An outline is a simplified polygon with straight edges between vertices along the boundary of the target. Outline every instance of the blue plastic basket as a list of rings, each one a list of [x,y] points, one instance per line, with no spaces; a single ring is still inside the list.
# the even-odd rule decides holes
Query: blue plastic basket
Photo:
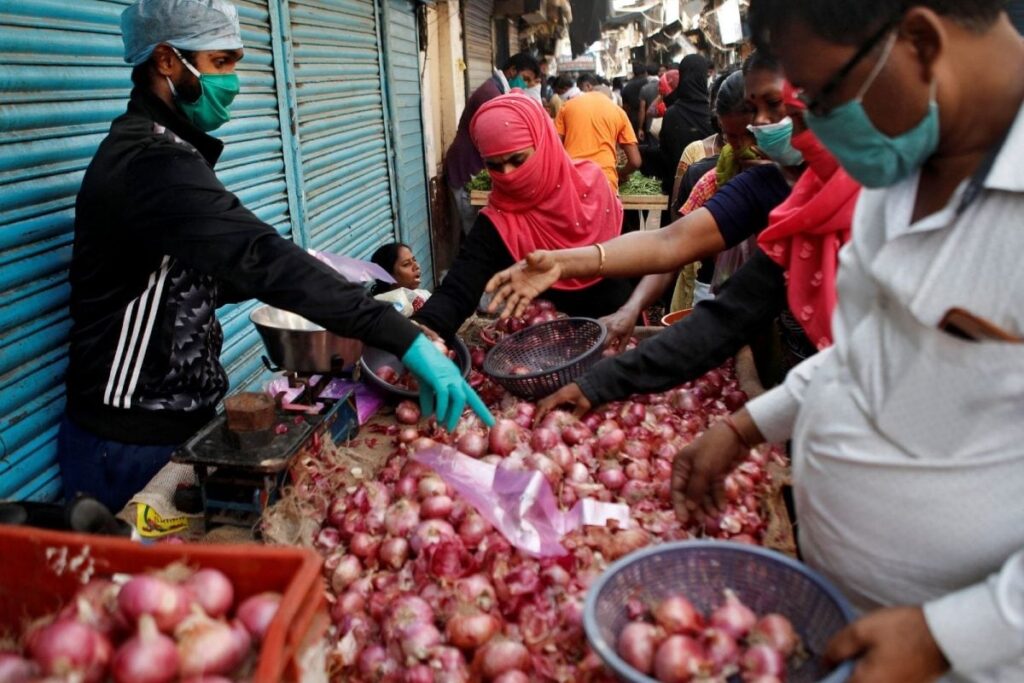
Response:
[[[684,594],[697,609],[706,614],[724,602],[724,590],[731,589],[757,614],[780,613],[790,620],[811,655],[799,668],[788,672],[787,683],[842,683],[852,674],[853,665],[849,662],[830,672],[821,665],[820,657],[829,639],[854,618],[854,613],[845,599],[825,578],[801,564],[779,553],[750,545],[720,541],[682,541],[655,546],[635,552],[614,563],[588,591],[584,612],[585,632],[591,647],[621,680],[636,683],[658,683],[629,666],[615,651],[617,636],[628,622],[627,603],[632,597],[648,603],[676,594]]]

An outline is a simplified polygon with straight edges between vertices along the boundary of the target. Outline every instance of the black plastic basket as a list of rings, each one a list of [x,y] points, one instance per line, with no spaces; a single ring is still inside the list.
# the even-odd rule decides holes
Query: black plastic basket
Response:
[[[419,396],[418,392],[401,388],[384,381],[375,374],[379,367],[390,366],[401,376],[405,371],[405,366],[397,356],[379,348],[366,346],[359,361],[360,375],[360,380],[388,394],[403,398],[415,399]],[[459,368],[463,378],[467,377],[471,367],[471,359],[469,350],[465,343],[458,336],[446,341],[446,345],[456,353],[455,363]]]
[[[485,373],[510,392],[518,397],[533,400],[549,395],[581,376],[600,359],[608,331],[598,320],[577,317],[560,319],[537,324],[502,339],[486,356],[483,367]]]
[[[786,680],[792,683],[842,683],[852,674],[853,664],[848,662],[833,671],[824,669],[820,658],[829,639],[854,619],[854,613],[846,600],[828,580],[805,565],[771,550],[732,542],[716,541],[683,541],[653,546],[630,554],[611,565],[588,591],[584,609],[584,627],[589,644],[620,680],[632,683],[657,683],[654,679],[633,669],[616,653],[615,644],[619,633],[629,620],[627,603],[633,597],[648,605],[673,594],[684,594],[698,610],[706,613],[722,603],[725,589],[733,590],[757,614],[780,613],[790,620],[811,656],[797,668],[788,672]]]

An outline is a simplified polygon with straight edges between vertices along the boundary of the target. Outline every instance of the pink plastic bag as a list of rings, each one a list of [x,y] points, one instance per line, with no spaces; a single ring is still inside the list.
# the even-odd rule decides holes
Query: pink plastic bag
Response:
[[[517,548],[531,555],[541,557],[562,556],[568,553],[560,542],[562,537],[583,525],[605,526],[609,520],[615,520],[621,529],[630,527],[629,509],[626,505],[605,503],[589,499],[580,500],[567,514],[560,509],[547,480],[537,471],[515,471],[489,464],[469,457],[449,447],[441,446],[418,451],[411,457],[434,470]]]

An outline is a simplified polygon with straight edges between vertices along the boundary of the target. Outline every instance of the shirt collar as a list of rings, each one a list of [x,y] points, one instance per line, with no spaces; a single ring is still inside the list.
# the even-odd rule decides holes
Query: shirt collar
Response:
[[[128,110],[144,114],[150,118],[156,123],[165,127],[183,140],[195,147],[211,166],[215,165],[223,150],[224,146],[223,142],[202,131],[150,91],[142,88],[136,88],[132,91]]]
[[[985,188],[1013,192],[1024,192],[1024,160],[1019,152],[1024,148],[1024,107],[1021,107],[991,170],[985,182]]]

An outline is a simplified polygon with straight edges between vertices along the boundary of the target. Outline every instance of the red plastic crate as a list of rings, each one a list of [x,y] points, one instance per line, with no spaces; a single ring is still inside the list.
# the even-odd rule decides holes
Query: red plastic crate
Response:
[[[100,577],[118,573],[134,573],[163,568],[172,563],[184,561],[191,566],[219,569],[233,581],[236,603],[252,595],[266,591],[278,591],[284,597],[263,641],[253,683],[273,683],[298,680],[301,675],[298,660],[304,648],[315,644],[325,633],[328,623],[325,598],[320,574],[322,559],[313,551],[256,545],[163,544],[144,546],[129,540],[0,525],[0,632],[20,632],[27,620],[54,612],[64,604],[82,584],[85,572]]]

